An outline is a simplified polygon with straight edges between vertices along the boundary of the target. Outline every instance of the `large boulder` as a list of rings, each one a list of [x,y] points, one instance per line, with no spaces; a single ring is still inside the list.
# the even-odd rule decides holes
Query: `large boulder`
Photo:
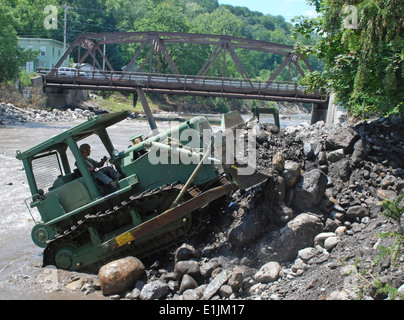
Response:
[[[270,261],[275,261],[280,263],[294,260],[297,255],[299,250],[313,245],[314,238],[323,231],[323,225],[319,217],[313,214],[307,213],[302,213],[289,222],[279,230],[271,232],[260,241],[255,248],[256,254],[261,264]]]
[[[105,295],[119,294],[127,290],[132,289],[136,281],[142,278],[145,274],[145,268],[143,264],[140,260],[135,257],[127,257],[117,260],[113,261],[107,264],[100,268],[98,275],[99,281],[100,279],[102,293]]]
[[[371,150],[371,146],[367,139],[359,139],[354,145],[352,157],[351,159],[352,159],[353,164],[358,164],[362,161],[367,157]]]
[[[304,173],[298,182],[295,187],[295,192],[293,204],[297,207],[301,209],[308,209],[319,204],[324,195],[327,185],[327,176],[321,170],[317,169],[312,170]]]
[[[331,130],[326,140],[326,150],[335,150],[340,148],[344,149],[345,154],[351,153],[354,145],[357,139],[358,135],[352,128],[348,127],[338,127],[332,130]]]
[[[265,283],[267,283],[275,281],[280,277],[282,269],[278,262],[271,261],[263,265],[259,270],[254,276],[254,280],[258,282]]]
[[[253,240],[259,235],[263,228],[266,224],[266,219],[263,215],[256,213],[251,212],[250,214],[246,216],[243,220],[230,229],[228,237],[231,244],[236,247],[241,247],[249,243]]]

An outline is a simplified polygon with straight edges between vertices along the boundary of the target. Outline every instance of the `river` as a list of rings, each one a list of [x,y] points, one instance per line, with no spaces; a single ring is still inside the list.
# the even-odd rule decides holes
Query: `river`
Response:
[[[80,123],[80,121],[70,122],[35,123],[10,126],[0,126],[0,216],[0,300],[10,299],[14,300],[21,299],[55,299],[60,297],[35,285],[38,275],[41,271],[42,249],[36,246],[31,239],[31,232],[34,222],[26,207],[25,200],[31,197],[22,163],[14,157],[17,150],[24,151],[53,136]],[[136,133],[141,133],[146,136],[151,132],[146,121],[126,120],[109,128],[108,132],[116,149],[123,150],[129,145],[129,137]],[[304,122],[310,122],[310,115],[292,115],[285,119],[281,119],[281,126],[294,125]],[[92,157],[97,159],[103,156],[99,141],[92,139],[85,140],[92,145]],[[171,127],[171,122],[157,122],[158,130],[165,130]],[[82,299],[84,295],[72,296],[64,295],[62,299]],[[39,214],[34,212],[34,218],[38,220]]]

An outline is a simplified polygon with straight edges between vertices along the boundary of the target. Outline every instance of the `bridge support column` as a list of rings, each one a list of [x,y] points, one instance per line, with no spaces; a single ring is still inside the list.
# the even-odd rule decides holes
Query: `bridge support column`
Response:
[[[151,129],[154,135],[158,133],[157,124],[156,126],[155,120],[152,113],[143,91],[141,88],[137,88],[136,90],[137,96],[135,94],[134,99],[134,107],[135,107],[137,100],[137,98],[139,98],[141,102],[147,118]]]
[[[325,124],[327,116],[328,101],[327,103],[321,104],[313,104],[312,107],[311,120],[311,124],[313,124],[319,121],[324,121]]]
[[[335,122],[335,114],[338,106],[335,104],[336,100],[336,95],[335,93],[331,93],[329,101],[327,116],[327,120],[326,122],[327,124],[331,124]]]

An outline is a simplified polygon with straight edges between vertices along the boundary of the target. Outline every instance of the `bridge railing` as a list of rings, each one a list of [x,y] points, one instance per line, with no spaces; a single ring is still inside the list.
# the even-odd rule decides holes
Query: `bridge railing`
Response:
[[[180,90],[188,90],[201,91],[205,90],[213,92],[253,93],[258,95],[263,94],[277,94],[282,93],[291,96],[299,94],[304,94],[308,96],[319,96],[319,92],[307,93],[307,87],[299,85],[297,81],[290,82],[280,81],[266,81],[226,77],[198,76],[191,75],[169,74],[117,71],[88,70],[70,69],[70,72],[60,68],[58,69],[44,69],[40,71],[44,75],[45,83],[50,83],[73,84],[76,88],[85,87],[88,89],[92,84],[95,87],[102,85],[116,88],[123,87],[131,87],[154,88]]]

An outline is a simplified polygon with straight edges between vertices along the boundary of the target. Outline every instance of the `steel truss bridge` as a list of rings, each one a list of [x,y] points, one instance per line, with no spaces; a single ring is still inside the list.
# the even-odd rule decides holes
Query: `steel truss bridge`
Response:
[[[328,95],[316,93],[309,93],[295,81],[282,82],[276,81],[277,77],[285,68],[289,68],[288,73],[295,79],[306,76],[300,64],[305,65],[308,72],[313,70],[306,58],[295,53],[292,46],[228,36],[159,32],[136,32],[132,33],[114,33],[82,34],[77,37],[54,68],[49,74],[44,75],[44,88],[95,90],[134,91],[140,87],[144,92],[150,92],[166,94],[175,94],[233,98],[316,103],[327,103]],[[237,53],[237,49],[245,49],[280,55],[284,57],[283,61],[267,81],[258,81],[251,79]],[[181,61],[174,61],[172,54],[169,49],[170,44],[177,44],[185,46],[193,44],[206,46],[210,52],[208,57],[195,75],[187,75],[180,72]],[[120,71],[114,70],[104,53],[104,45],[140,44],[139,48],[129,63]],[[79,65],[86,61],[92,62],[93,71],[80,72],[80,68],[75,73],[66,75],[59,70],[73,50],[77,51]],[[230,60],[234,63],[241,78],[237,79],[226,77],[226,68]],[[210,77],[206,74],[215,63],[222,63],[222,77]],[[162,65],[166,65],[165,72],[161,72]],[[295,75],[291,75],[292,69],[293,65]],[[107,70],[102,70],[105,65]],[[225,57],[230,56],[231,60]]]

